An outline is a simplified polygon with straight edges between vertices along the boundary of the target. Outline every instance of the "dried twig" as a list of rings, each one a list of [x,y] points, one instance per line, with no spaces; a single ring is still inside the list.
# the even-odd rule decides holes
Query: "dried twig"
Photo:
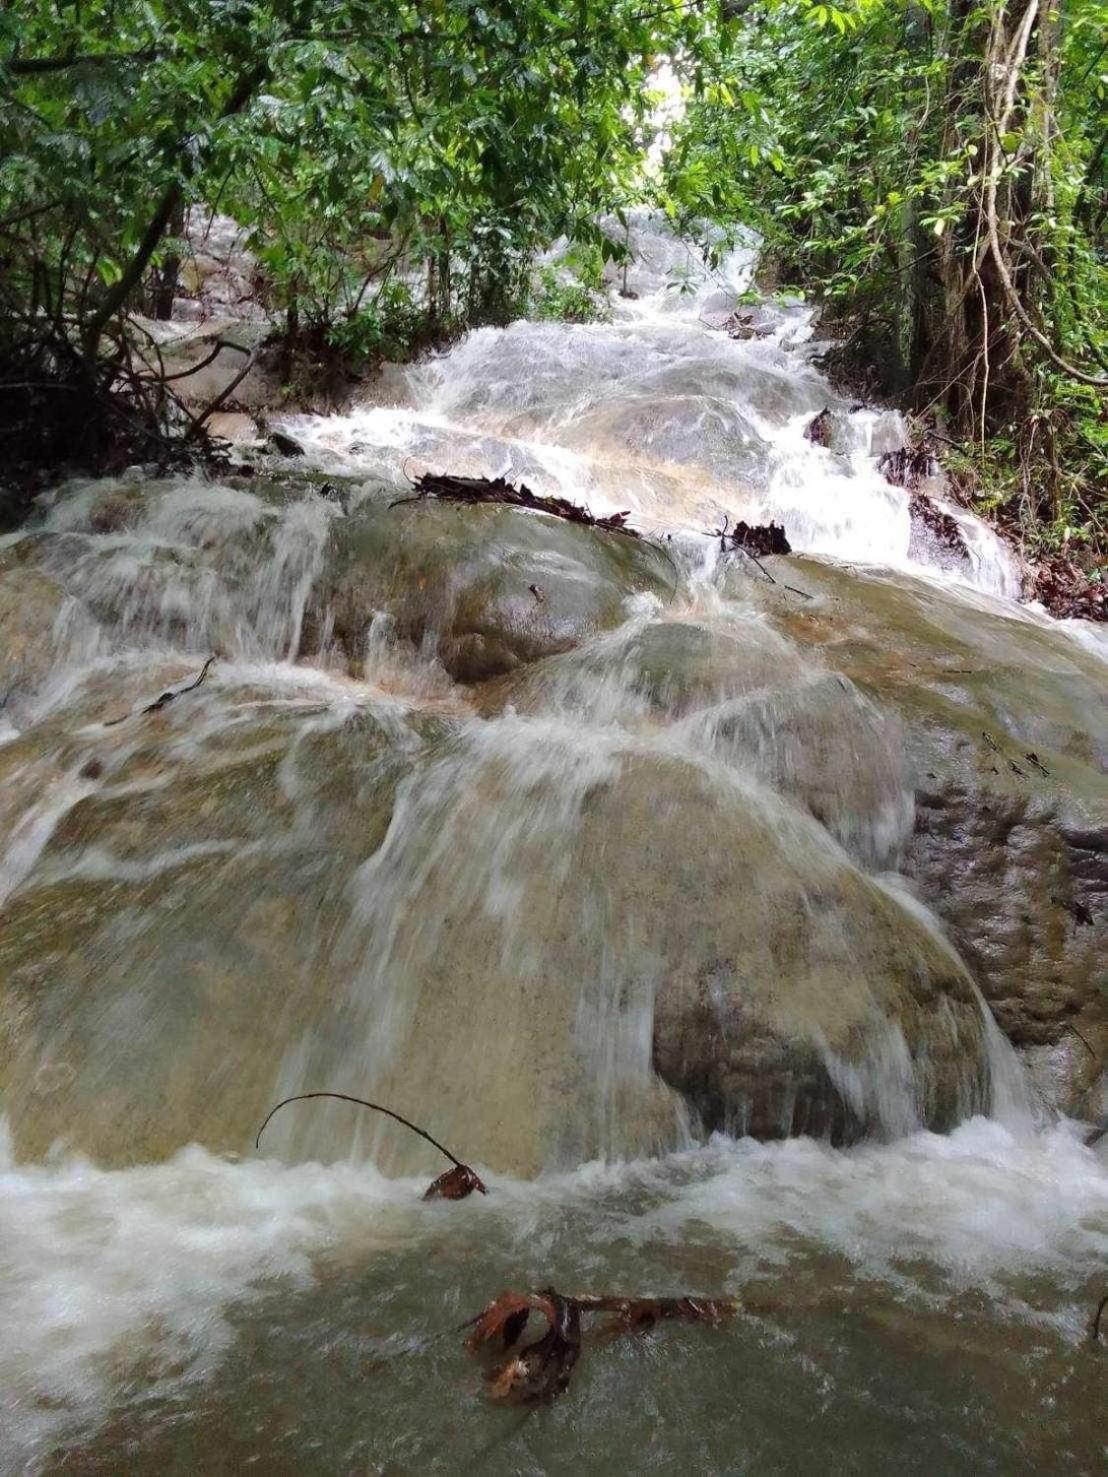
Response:
[[[783,555],[792,552],[784,527],[776,525],[773,521],[766,525],[750,525],[741,520],[729,531],[729,517],[725,514],[720,528],[713,530],[709,536],[720,539],[720,551],[724,553],[733,552],[742,554],[752,562],[770,584],[777,585],[806,599],[813,598],[810,594],[785,582],[777,580],[765,567],[758,556]]]
[[[278,1102],[268,1113],[257,1133],[255,1147],[260,1149],[260,1141],[265,1128],[280,1109],[293,1102],[325,1098],[335,1099],[371,1109],[392,1118],[418,1135],[449,1159],[455,1167],[435,1180],[425,1193],[424,1199],[442,1198],[447,1199],[463,1199],[475,1190],[487,1195],[486,1187],[475,1172],[428,1132],[393,1110],[383,1105],[339,1092],[321,1091],[293,1095]]]
[[[1082,1044],[1095,1062],[1098,1058],[1097,1053],[1081,1031],[1071,1022],[1066,1022],[1064,1028],[1072,1033]]]
[[[131,716],[140,716],[158,711],[183,694],[193,691],[203,683],[211,666],[217,658],[213,654],[205,662],[198,676],[191,682],[182,687],[165,691],[150,703],[139,709],[137,714],[129,713],[106,721],[104,726],[114,726],[123,722]]]
[[[227,345],[248,354],[247,360],[235,375],[194,420],[185,439],[200,433],[205,422],[227,402],[242,381],[255,365],[260,351],[256,348],[248,351],[236,345]]]

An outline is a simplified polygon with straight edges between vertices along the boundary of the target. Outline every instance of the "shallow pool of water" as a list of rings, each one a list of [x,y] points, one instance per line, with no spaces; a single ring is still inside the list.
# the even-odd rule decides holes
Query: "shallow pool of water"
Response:
[[[1108,1233],[1108,1172],[1069,1126],[1022,1137],[980,1118],[953,1132],[840,1151],[803,1139],[772,1146],[723,1140],[660,1160],[591,1167],[529,1183],[492,1179],[488,1199],[425,1205],[415,1181],[386,1181],[368,1168],[224,1161],[192,1148],[163,1166],[105,1173],[78,1162],[6,1170],[0,1183],[0,1296],[10,1313],[0,1360],[3,1470],[155,1473],[240,1470],[354,1472],[448,1471],[468,1463],[488,1472],[663,1471],[796,1472],[817,1463],[831,1471],[1102,1471],[1104,1351],[1087,1343],[1088,1319],[1102,1288]],[[494,1405],[456,1327],[504,1288],[737,1296],[748,1308],[721,1328],[676,1324],[585,1351],[568,1391],[555,1406],[523,1411]]]

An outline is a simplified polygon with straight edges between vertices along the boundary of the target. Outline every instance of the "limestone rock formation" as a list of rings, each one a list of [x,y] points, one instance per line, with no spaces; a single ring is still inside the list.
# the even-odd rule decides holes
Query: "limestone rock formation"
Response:
[[[813,560],[789,560],[789,578],[815,597],[806,601],[746,580],[742,590],[770,612],[775,627],[853,682],[902,723],[916,806],[915,832],[905,848],[904,868],[944,923],[1010,1040],[1020,1048],[1065,1047],[1066,1069],[1045,1074],[1042,1085],[1052,1106],[1093,1114],[1108,1052],[1108,911],[1108,725],[1105,721],[1103,664],[1066,630],[1028,614],[1023,620],[983,596],[960,595],[923,580],[856,571]]]
[[[662,552],[648,544],[505,506],[459,507],[426,500],[392,506],[374,497],[334,529],[327,566],[313,591],[306,642],[333,640],[351,670],[360,670],[373,619],[385,618],[399,639],[436,657],[455,680],[471,684],[515,669],[520,665],[571,647],[624,619],[631,595],[669,593],[677,576]]]

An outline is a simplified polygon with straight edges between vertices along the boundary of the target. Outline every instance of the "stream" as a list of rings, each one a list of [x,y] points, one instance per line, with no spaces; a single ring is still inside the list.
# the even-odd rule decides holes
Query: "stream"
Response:
[[[521,323],[477,330],[443,354],[383,374],[348,415],[280,419],[305,454],[212,481],[128,475],[60,487],[0,554],[0,1472],[372,1472],[791,1472],[1101,1472],[1104,1355],[1087,1338],[1108,1265],[1108,1154],[1083,1142],[1105,1094],[1067,1023],[1103,1012],[1106,649],[1099,630],[1020,605],[1016,562],[989,527],[927,485],[961,542],[936,541],[877,463],[904,443],[900,416],[845,400],[816,367],[811,309],[788,299],[744,304],[756,253],[740,246],[714,269],[642,211],[633,216],[635,264],[606,324]],[[737,1297],[741,1312],[721,1327],[676,1324],[586,1351],[563,1398],[528,1412],[493,1405],[457,1328],[504,1288]],[[411,480],[425,470],[505,478],[607,514],[628,509],[638,539],[511,508],[412,499]],[[490,1192],[455,1204],[420,1199],[443,1158],[392,1123],[340,1103],[291,1105],[253,1146],[265,1110],[283,1096],[327,1087],[390,1103],[478,1168]],[[722,548],[718,530],[737,521],[783,523],[794,554],[759,562]],[[752,313],[751,336],[732,339],[724,325],[735,309]],[[830,445],[803,434],[826,407]]]

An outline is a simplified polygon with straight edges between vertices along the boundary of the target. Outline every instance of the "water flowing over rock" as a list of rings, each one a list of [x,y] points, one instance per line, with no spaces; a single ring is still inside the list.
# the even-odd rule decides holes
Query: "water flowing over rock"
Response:
[[[772,612],[774,627],[821,656],[901,723],[906,778],[917,798],[914,834],[905,843],[904,865],[966,959],[1008,1038],[1020,1047],[1059,1047],[1068,1061],[1049,1087],[1054,1105],[1096,1117],[1107,1035],[1102,962],[1108,947],[1105,903],[1108,892],[1108,747],[1103,719],[1104,662],[1053,623],[979,597],[954,599],[934,584],[803,561],[791,564],[792,575],[815,599],[800,603],[766,587],[742,586]]]
[[[677,573],[663,553],[649,545],[509,507],[459,507],[421,500],[396,506],[369,497],[335,531],[309,610],[308,644],[334,645],[353,672],[363,667],[368,633],[383,622],[398,639],[436,659],[460,682],[480,681],[574,646],[624,619],[628,600],[640,594],[659,597],[672,589]]]
[[[958,569],[918,563],[906,490],[881,477],[875,460],[898,443],[898,417],[844,406],[811,364],[807,310],[768,302],[749,341],[709,326],[747,285],[751,253],[741,250],[686,295],[664,285],[684,246],[635,217],[644,248],[639,286],[610,325],[519,324],[481,331],[401,376],[407,389],[339,418],[288,418],[304,456],[243,486],[134,476],[64,488],[1,551],[3,739],[0,758],[0,1090],[15,1156],[35,1159],[66,1143],[109,1165],[149,1164],[193,1143],[243,1153],[269,1103],[298,1089],[357,1089],[444,1133],[475,1162],[514,1175],[687,1146],[709,1131],[894,1137],[922,1125],[940,1129],[1020,1098],[1020,1073],[981,996],[1013,1043],[1052,1056],[1054,1102],[1090,1111],[1105,1014],[1094,981],[1103,950],[1103,663],[1078,625],[1069,630],[1010,604],[1011,570],[994,536],[964,513]],[[272,1151],[294,1161],[369,1157],[386,1171],[438,1172],[419,1145],[331,1103],[273,1126]],[[505,478],[609,512],[630,506],[641,540],[511,507],[401,501],[424,469]],[[759,565],[710,534],[725,520],[781,524],[797,555]],[[836,432],[825,446],[806,441],[803,428],[827,405]],[[157,694],[185,684],[214,656],[204,683],[151,713]]]
[[[0,724],[9,717],[5,709],[15,710],[21,690],[32,688],[46,676],[51,664],[51,651],[43,633],[52,630],[65,602],[64,591],[41,569],[24,563],[22,549],[17,545],[4,546],[0,542],[0,629],[3,633],[2,684],[0,688]]]

